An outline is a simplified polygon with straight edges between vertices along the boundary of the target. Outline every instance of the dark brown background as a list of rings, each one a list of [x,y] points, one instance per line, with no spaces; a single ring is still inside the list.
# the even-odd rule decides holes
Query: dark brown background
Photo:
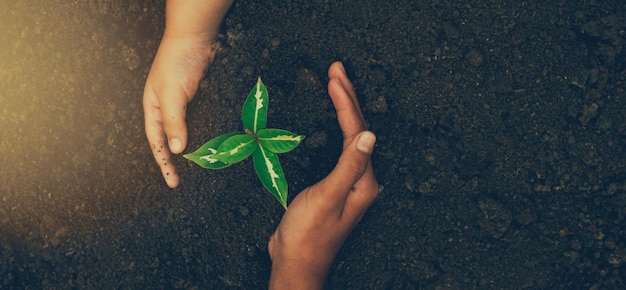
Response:
[[[379,136],[373,160],[382,192],[341,250],[327,282],[329,289],[533,289],[623,288],[626,277],[626,90],[626,6],[623,1],[364,1],[243,1],[236,1],[225,21],[222,49],[188,111],[190,138],[188,153],[212,137],[241,128],[239,109],[259,74],[271,92],[269,125],[308,135],[303,147],[281,156],[293,196],[330,172],[340,152],[341,136],[325,89],[327,67],[335,60],[344,61],[357,90],[371,129]],[[265,288],[271,269],[265,245],[284,211],[258,182],[249,160],[221,171],[202,170],[179,156],[174,158],[183,180],[178,190],[166,188],[144,138],[141,98],[143,85],[163,29],[164,1],[32,1],[2,1],[0,16],[0,288],[15,289],[174,289]]]

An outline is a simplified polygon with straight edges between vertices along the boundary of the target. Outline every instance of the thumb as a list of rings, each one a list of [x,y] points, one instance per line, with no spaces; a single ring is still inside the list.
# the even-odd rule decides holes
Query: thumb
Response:
[[[186,146],[188,133],[185,120],[186,116],[186,109],[188,98],[179,92],[168,91],[161,102],[161,111],[164,130],[168,140],[168,143],[171,153],[178,154],[182,152]]]
[[[327,186],[329,194],[334,194],[338,198],[337,193],[342,193],[341,197],[345,198],[355,184],[363,175],[366,171],[376,139],[375,135],[369,131],[363,131],[357,135],[347,147],[343,151],[336,166],[333,170],[324,180],[324,185]]]

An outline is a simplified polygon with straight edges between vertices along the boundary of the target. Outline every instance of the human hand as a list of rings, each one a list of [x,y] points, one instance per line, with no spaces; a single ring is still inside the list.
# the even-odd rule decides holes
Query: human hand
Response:
[[[146,133],[154,158],[159,165],[163,176],[169,187],[174,188],[179,185],[179,177],[171,160],[171,153],[178,154],[182,152],[186,146],[188,133],[185,121],[187,103],[192,99],[197,90],[199,82],[203,76],[205,71],[212,62],[217,48],[217,42],[207,34],[170,34],[166,32],[163,37],[146,82],[144,90],[143,101]]]
[[[154,157],[160,167],[163,176],[169,187],[174,188],[179,185],[179,178],[171,161],[171,153],[178,154],[182,152],[186,146],[188,133],[185,121],[187,103],[194,97],[200,81],[205,71],[213,61],[218,46],[217,37],[218,30],[224,16],[234,0],[167,0],[166,7],[166,28],[145,85],[143,99],[146,134]]]
[[[344,136],[343,150],[336,167],[326,178],[299,193],[289,206],[275,232],[271,237],[268,246],[269,255],[273,263],[270,284],[270,289],[321,289],[334,257],[352,229],[356,225],[379,192],[378,185],[373,172],[370,157],[375,141],[374,133],[366,131],[366,123],[362,115],[354,89],[340,62],[334,62],[328,72],[329,78],[328,91],[337,112],[337,117]]]

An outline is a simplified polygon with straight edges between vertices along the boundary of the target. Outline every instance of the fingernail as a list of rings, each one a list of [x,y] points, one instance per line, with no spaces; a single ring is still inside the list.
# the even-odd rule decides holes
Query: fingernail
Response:
[[[180,152],[181,149],[182,151],[182,143],[180,139],[178,138],[171,138],[169,144],[170,150],[173,152]]]
[[[334,81],[342,88],[345,90],[345,89],[339,78],[336,77],[332,79]]]
[[[339,63],[342,71],[343,71],[344,74],[346,74],[345,68],[342,62],[340,61]]]
[[[374,134],[370,132],[364,132],[359,138],[357,142],[357,149],[362,152],[368,154],[370,154],[373,150],[374,145],[376,140],[376,138]]]

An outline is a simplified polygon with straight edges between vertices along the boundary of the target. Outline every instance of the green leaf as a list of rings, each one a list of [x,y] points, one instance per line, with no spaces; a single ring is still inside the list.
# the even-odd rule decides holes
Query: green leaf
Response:
[[[288,131],[280,129],[262,129],[257,132],[257,136],[261,145],[265,148],[272,152],[277,153],[285,153],[290,151],[296,148],[305,137],[304,135],[298,135]]]
[[[255,133],[259,130],[265,128],[267,120],[268,96],[267,90],[260,77],[259,77],[255,86],[250,92],[244,104],[242,111],[242,120],[245,128]]]
[[[217,149],[217,151],[212,157],[216,159],[223,162],[232,164],[241,161],[245,159],[249,156],[255,151],[258,145],[253,135],[241,133],[230,137],[224,141]]]
[[[260,180],[265,187],[279,202],[286,210],[287,208],[288,185],[281,166],[277,154],[266,149],[262,146],[258,146],[258,149],[254,152],[253,159],[254,167]]]
[[[217,152],[217,148],[228,138],[239,134],[243,134],[243,132],[232,132],[214,138],[208,141],[195,151],[191,153],[182,156],[192,161],[200,166],[204,168],[211,169],[219,169],[224,168],[230,165],[230,164],[218,160],[213,157],[213,153]]]

